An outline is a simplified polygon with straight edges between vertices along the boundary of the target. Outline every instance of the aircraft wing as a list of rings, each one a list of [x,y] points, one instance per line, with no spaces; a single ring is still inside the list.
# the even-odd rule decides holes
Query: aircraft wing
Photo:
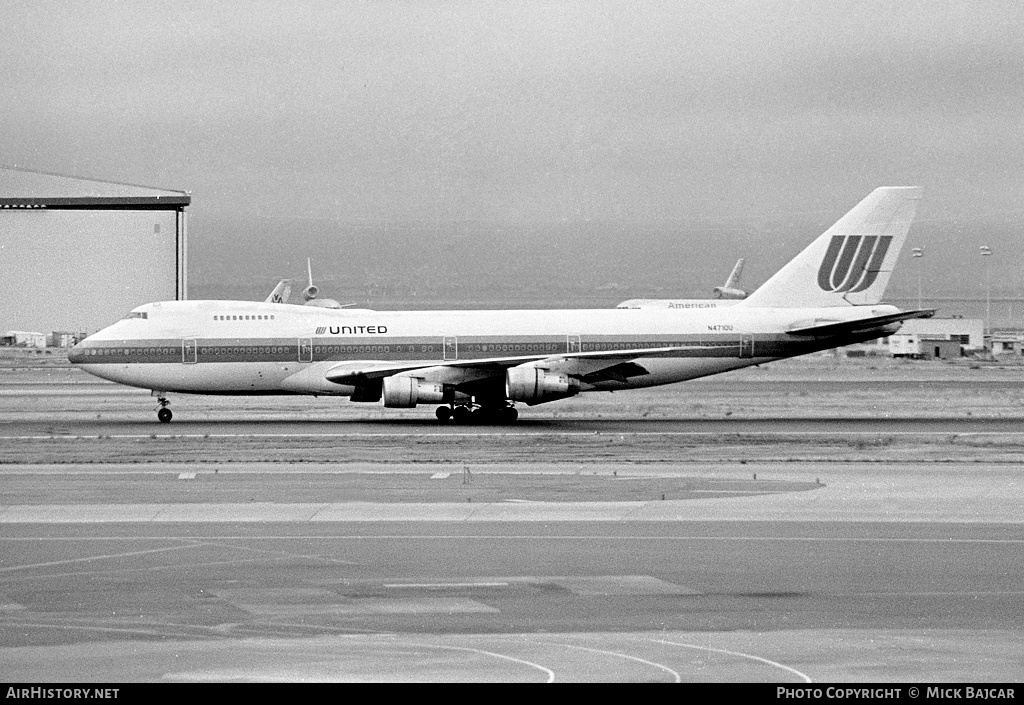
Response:
[[[801,323],[785,331],[788,335],[803,336],[829,336],[858,333],[910,319],[925,318],[931,318],[936,312],[935,308],[927,310],[915,310],[880,316],[849,321],[819,320]]]
[[[709,345],[699,346],[673,346],[618,350],[501,357],[468,360],[436,361],[402,364],[386,363],[372,360],[343,362],[331,367],[325,375],[327,380],[340,384],[361,384],[397,374],[419,370],[448,370],[468,379],[487,377],[518,365],[541,361],[587,380],[635,376],[649,373],[642,366],[632,361],[638,358],[665,356],[684,350],[709,350]],[[602,371],[606,371],[609,377],[601,377]]]

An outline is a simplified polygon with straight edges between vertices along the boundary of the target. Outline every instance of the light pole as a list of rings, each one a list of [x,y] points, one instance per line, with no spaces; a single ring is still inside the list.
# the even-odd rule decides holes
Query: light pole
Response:
[[[992,252],[989,246],[982,245],[980,248],[980,253],[985,259],[986,281],[986,321],[985,326],[986,330],[986,334],[991,335],[991,298],[990,293],[991,289],[990,266],[990,259]]]
[[[922,303],[922,289],[921,282],[923,261],[917,266],[918,282],[918,308],[919,310],[923,308]],[[912,258],[923,258],[924,254],[924,247],[916,247],[912,248]]]

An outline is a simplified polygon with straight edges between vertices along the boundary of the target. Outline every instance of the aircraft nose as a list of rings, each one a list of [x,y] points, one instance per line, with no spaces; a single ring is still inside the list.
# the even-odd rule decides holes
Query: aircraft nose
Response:
[[[71,364],[79,364],[85,362],[86,352],[82,343],[78,343],[68,351],[68,359]]]

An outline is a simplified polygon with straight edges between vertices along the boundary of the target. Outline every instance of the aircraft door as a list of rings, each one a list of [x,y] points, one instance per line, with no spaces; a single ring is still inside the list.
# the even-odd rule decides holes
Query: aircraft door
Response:
[[[578,353],[582,351],[581,344],[581,335],[567,335],[567,353]]]
[[[311,338],[298,339],[298,362],[312,362],[313,357],[313,347]]]
[[[750,334],[741,334],[740,337],[739,358],[753,358],[754,345],[753,336]]]
[[[182,364],[195,364],[197,361],[197,346],[196,339],[184,339],[182,342]]]
[[[454,361],[458,359],[458,354],[457,337],[444,337],[443,342],[443,359],[446,361]]]

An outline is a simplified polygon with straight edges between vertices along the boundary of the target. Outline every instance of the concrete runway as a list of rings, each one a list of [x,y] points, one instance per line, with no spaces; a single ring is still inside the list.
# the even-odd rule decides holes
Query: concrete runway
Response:
[[[0,433],[5,447],[0,532],[0,668],[9,682],[269,681],[706,682],[1013,682],[1021,679],[1024,647],[1024,424],[1012,412],[1016,389],[1003,384],[990,407],[970,400],[969,384],[951,393],[937,379],[904,387],[914,402],[893,401],[891,418],[871,416],[889,387],[857,398],[857,381],[807,387],[777,404],[778,414],[753,413],[764,379],[734,386],[679,387],[650,397],[648,415],[610,417],[602,402],[540,413],[513,428],[439,426],[409,412],[382,420],[365,410],[339,412],[332,400],[182,401],[183,414],[167,427],[151,421],[152,403],[143,393],[102,385],[76,397],[81,381],[67,374],[54,382],[0,381]],[[919,415],[909,407],[933,400]]]

